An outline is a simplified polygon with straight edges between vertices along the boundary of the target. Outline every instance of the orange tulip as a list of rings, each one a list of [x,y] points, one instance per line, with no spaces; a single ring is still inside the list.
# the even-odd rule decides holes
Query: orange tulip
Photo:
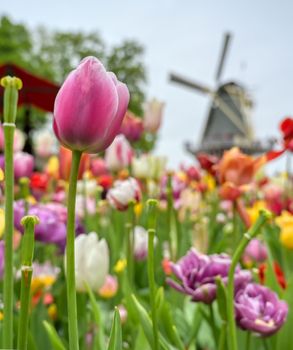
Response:
[[[251,183],[255,174],[259,169],[266,161],[266,157],[262,156],[257,158],[254,158],[241,152],[238,147],[233,147],[233,148],[225,152],[221,160],[217,166],[218,175],[220,183],[230,182],[236,186],[240,186],[245,185]]]
[[[72,152],[68,149],[64,147],[60,146],[59,157],[59,164],[60,164],[59,168],[59,172],[60,178],[67,181],[69,180],[71,164],[72,154]],[[89,169],[89,165],[90,161],[89,155],[87,153],[83,153],[81,159],[81,160],[79,168],[78,179],[81,179],[84,172]]]

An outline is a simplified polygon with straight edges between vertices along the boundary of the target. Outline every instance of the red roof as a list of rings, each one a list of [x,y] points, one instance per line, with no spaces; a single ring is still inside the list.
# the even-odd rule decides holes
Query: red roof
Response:
[[[5,64],[0,67],[0,78],[1,78],[7,75],[16,76],[22,80],[23,86],[19,92],[19,96],[18,105],[32,105],[41,109],[49,112],[53,112],[54,103],[56,95],[60,87],[57,85],[45,79],[39,77],[30,73],[19,67],[13,64]],[[4,89],[0,86],[0,112],[3,108],[3,95]]]

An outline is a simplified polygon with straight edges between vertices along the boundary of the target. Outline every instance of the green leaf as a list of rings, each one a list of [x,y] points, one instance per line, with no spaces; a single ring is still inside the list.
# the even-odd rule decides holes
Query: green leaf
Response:
[[[133,304],[136,309],[142,328],[147,339],[151,347],[153,346],[153,333],[152,322],[150,317],[145,309],[133,294],[132,293],[131,297]],[[159,341],[160,345],[163,350],[174,350],[177,348],[175,348],[164,338],[160,332],[159,333]]]
[[[292,332],[293,326],[293,277],[292,275],[288,283],[288,286],[284,294],[284,298],[288,305],[289,310],[286,322],[281,329],[277,335],[277,346],[275,350],[293,350]]]
[[[43,321],[43,324],[47,332],[51,343],[54,350],[66,350],[66,349],[61,340],[57,332],[53,326],[49,323],[47,321]]]
[[[106,344],[105,339],[103,323],[99,306],[91,289],[87,283],[86,284],[86,288],[88,293],[95,322],[96,325],[98,330],[94,341],[95,345],[95,349],[99,349],[102,350]]]
[[[217,300],[219,313],[223,321],[227,321],[227,299],[226,290],[222,280],[219,276],[217,279],[216,277],[217,291]]]
[[[160,320],[165,331],[166,335],[166,336],[171,343],[176,346],[177,349],[184,350],[185,348],[183,343],[181,339],[174,321],[173,318],[170,306],[167,302],[164,302],[164,304],[161,309],[160,316]]]
[[[110,339],[108,347],[108,350],[122,350],[122,333],[120,316],[118,308],[116,307],[115,309],[113,321],[110,335]]]
[[[148,314],[144,307],[140,304],[136,297],[132,294],[131,297],[131,299],[138,315],[142,327],[145,335],[151,347],[152,347],[153,343],[153,336],[152,323],[151,319]]]
[[[138,335],[137,336],[135,342],[134,350],[151,350],[151,348],[146,338],[142,329],[142,327],[139,327]]]
[[[164,301],[164,291],[163,287],[161,287],[157,289],[155,297],[155,303],[158,314],[159,313],[161,308],[162,308]]]

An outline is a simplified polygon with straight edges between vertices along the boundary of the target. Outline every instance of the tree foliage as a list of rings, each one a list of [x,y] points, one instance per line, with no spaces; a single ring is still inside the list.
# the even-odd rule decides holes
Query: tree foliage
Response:
[[[112,47],[108,47],[101,38],[98,32],[94,31],[86,33],[81,31],[72,32],[68,31],[50,31],[44,27],[40,27],[34,30],[30,30],[26,25],[12,22],[8,17],[4,16],[0,19],[0,63],[14,63],[23,67],[34,73],[54,81],[61,84],[67,75],[79,62],[83,57],[91,55],[98,57],[104,64],[107,68],[115,73],[119,79],[127,84],[131,95],[130,108],[135,114],[142,115],[142,106],[145,97],[143,88],[146,81],[146,77],[145,68],[142,62],[143,51],[143,47],[135,41],[127,40],[116,46]]]

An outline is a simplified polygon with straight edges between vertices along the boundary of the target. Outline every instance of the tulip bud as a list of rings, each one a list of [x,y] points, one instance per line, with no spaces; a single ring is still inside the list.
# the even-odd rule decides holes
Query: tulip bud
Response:
[[[126,85],[118,81],[115,75],[111,72],[107,72],[101,62],[96,57],[87,57],[82,60],[77,68],[71,72],[63,84],[56,97],[54,108],[54,117],[53,126],[55,134],[59,141],[67,148],[88,153],[97,153],[106,149],[112,142],[114,138],[118,133],[129,102],[129,93]]]

